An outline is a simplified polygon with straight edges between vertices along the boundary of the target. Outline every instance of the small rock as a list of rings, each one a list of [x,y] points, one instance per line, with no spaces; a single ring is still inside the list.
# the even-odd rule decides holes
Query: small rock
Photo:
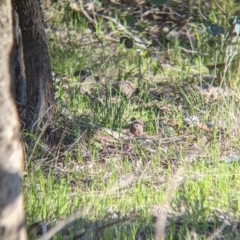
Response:
[[[130,98],[132,95],[136,90],[133,85],[130,81],[121,81],[114,83],[113,86],[114,93],[118,92],[121,93],[127,97]]]
[[[179,31],[178,33],[177,31],[173,29],[173,30],[170,31],[166,36],[166,40],[170,41],[174,41],[178,39],[179,35]]]
[[[85,80],[85,78],[91,76],[92,74],[90,70],[88,69],[83,69],[80,71],[76,71],[74,74],[75,77],[80,77],[80,82],[86,81]]]
[[[88,76],[83,79],[85,80],[81,82],[80,87],[79,89],[82,94],[89,93],[92,91],[90,90],[95,88],[97,84],[94,77],[92,76]]]
[[[35,222],[37,223],[34,223],[28,227],[28,229],[29,235],[33,237],[33,236],[37,237],[35,236],[42,236],[44,235],[50,230],[51,226],[45,224],[40,222]]]
[[[147,240],[147,237],[145,233],[143,232],[141,232],[137,234],[135,238],[135,240]]]

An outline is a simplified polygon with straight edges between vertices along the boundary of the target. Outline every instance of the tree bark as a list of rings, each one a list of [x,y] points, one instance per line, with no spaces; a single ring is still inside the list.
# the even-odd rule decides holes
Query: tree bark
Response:
[[[13,74],[12,81],[12,85],[11,87],[14,98],[19,108],[19,109],[20,117],[26,103],[26,84],[25,67],[23,59],[23,52],[22,39],[21,32],[19,26],[19,18],[17,12],[13,9],[13,14],[14,44],[11,58],[12,74]]]
[[[26,106],[22,114],[24,122],[31,131],[38,132],[44,130],[46,126],[54,126],[55,120],[55,104],[52,77],[48,52],[47,48],[46,37],[41,9],[40,0],[13,0],[14,6],[19,18],[19,23],[22,35],[23,57],[25,67],[26,87]],[[45,136],[52,135],[47,133]]]
[[[7,240],[23,240],[27,239],[24,223],[23,198],[21,192],[21,184],[23,165],[23,155],[22,146],[20,140],[20,130],[17,112],[14,102],[12,98],[10,85],[11,81],[10,66],[10,58],[13,40],[12,23],[12,19],[11,0],[0,0],[0,239]]]

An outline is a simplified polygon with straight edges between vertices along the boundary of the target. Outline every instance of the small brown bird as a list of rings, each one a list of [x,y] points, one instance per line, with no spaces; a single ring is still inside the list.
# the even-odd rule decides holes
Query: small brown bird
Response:
[[[132,134],[134,135],[138,135],[143,134],[143,124],[140,122],[135,119],[137,118],[132,118],[131,120],[130,129],[129,129]]]

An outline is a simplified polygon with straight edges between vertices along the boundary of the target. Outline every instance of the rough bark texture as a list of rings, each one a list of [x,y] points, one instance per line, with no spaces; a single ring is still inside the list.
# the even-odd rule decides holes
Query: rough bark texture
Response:
[[[24,224],[23,199],[21,192],[21,185],[23,162],[23,155],[22,146],[20,140],[19,123],[16,108],[12,98],[10,87],[11,78],[10,69],[10,58],[13,40],[12,23],[12,17],[11,4],[10,0],[0,0],[0,239],[9,240],[22,240],[27,239]]]
[[[34,131],[38,131],[45,126],[54,126],[55,116],[55,105],[51,70],[49,57],[47,49],[46,37],[42,15],[41,11],[40,0],[13,0],[14,6],[19,18],[19,23],[22,35],[23,57],[25,67],[26,85],[26,106],[23,113],[24,117],[23,120],[29,129]]]
[[[23,58],[23,50],[21,32],[19,26],[19,18],[17,13],[14,9],[13,12],[13,18],[14,38],[14,45],[12,53],[11,65],[12,69],[12,87],[11,85],[13,95],[19,109],[20,116],[23,111],[26,104],[26,85],[25,68]]]

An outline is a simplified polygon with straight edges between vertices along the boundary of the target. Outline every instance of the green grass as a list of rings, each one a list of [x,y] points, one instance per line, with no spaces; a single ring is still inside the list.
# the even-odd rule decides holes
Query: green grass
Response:
[[[48,36],[48,40],[52,69],[54,73],[54,84],[57,107],[57,120],[56,125],[59,144],[50,150],[36,137],[24,132],[26,155],[26,174],[23,185],[27,226],[37,221],[54,225],[71,215],[83,210],[84,214],[69,227],[68,239],[72,239],[75,233],[83,229],[87,230],[81,239],[134,239],[140,232],[144,232],[150,239],[154,239],[154,225],[153,217],[158,210],[166,209],[168,213],[168,226],[165,233],[165,239],[209,239],[215,234],[215,239],[237,239],[239,232],[234,226],[238,224],[240,212],[239,206],[240,178],[238,161],[229,163],[222,161],[223,156],[230,158],[231,154],[239,158],[239,91],[239,70],[234,61],[230,61],[230,67],[225,74],[216,67],[212,72],[207,65],[220,63],[223,52],[219,52],[217,39],[209,39],[207,34],[196,34],[197,43],[194,49],[189,49],[203,54],[192,54],[181,51],[182,42],[174,42],[164,46],[161,50],[150,48],[148,52],[140,51],[135,47],[128,49],[117,43],[111,41],[106,37],[109,31],[117,38],[122,35],[112,21],[107,27],[104,19],[98,19],[96,33],[90,32],[86,19],[78,12],[74,12],[67,1],[59,1],[44,12],[47,25],[51,26]],[[98,77],[101,81],[90,87],[88,95],[80,92],[80,79],[73,73],[90,68],[93,76]],[[115,81],[130,80],[137,89],[133,97],[127,98],[120,94],[113,94],[111,86]],[[144,137],[135,137],[127,132],[132,116],[144,123]],[[212,81],[214,86],[220,83],[227,88],[207,95],[198,91],[199,86],[207,87]],[[208,16],[211,21],[220,22],[219,8],[213,7]],[[218,2],[229,15],[233,10],[232,2],[227,7],[224,0]],[[185,118],[197,118],[200,124],[193,123],[187,124]],[[213,126],[210,131],[204,130],[202,125],[210,122]],[[62,239],[66,233],[55,234],[54,239]],[[159,56],[161,60],[156,60],[152,54]],[[225,227],[224,217],[229,221]],[[179,177],[183,178],[182,182],[178,182]],[[120,137],[116,134],[123,134],[124,138]],[[218,72],[214,79],[214,71]]]

